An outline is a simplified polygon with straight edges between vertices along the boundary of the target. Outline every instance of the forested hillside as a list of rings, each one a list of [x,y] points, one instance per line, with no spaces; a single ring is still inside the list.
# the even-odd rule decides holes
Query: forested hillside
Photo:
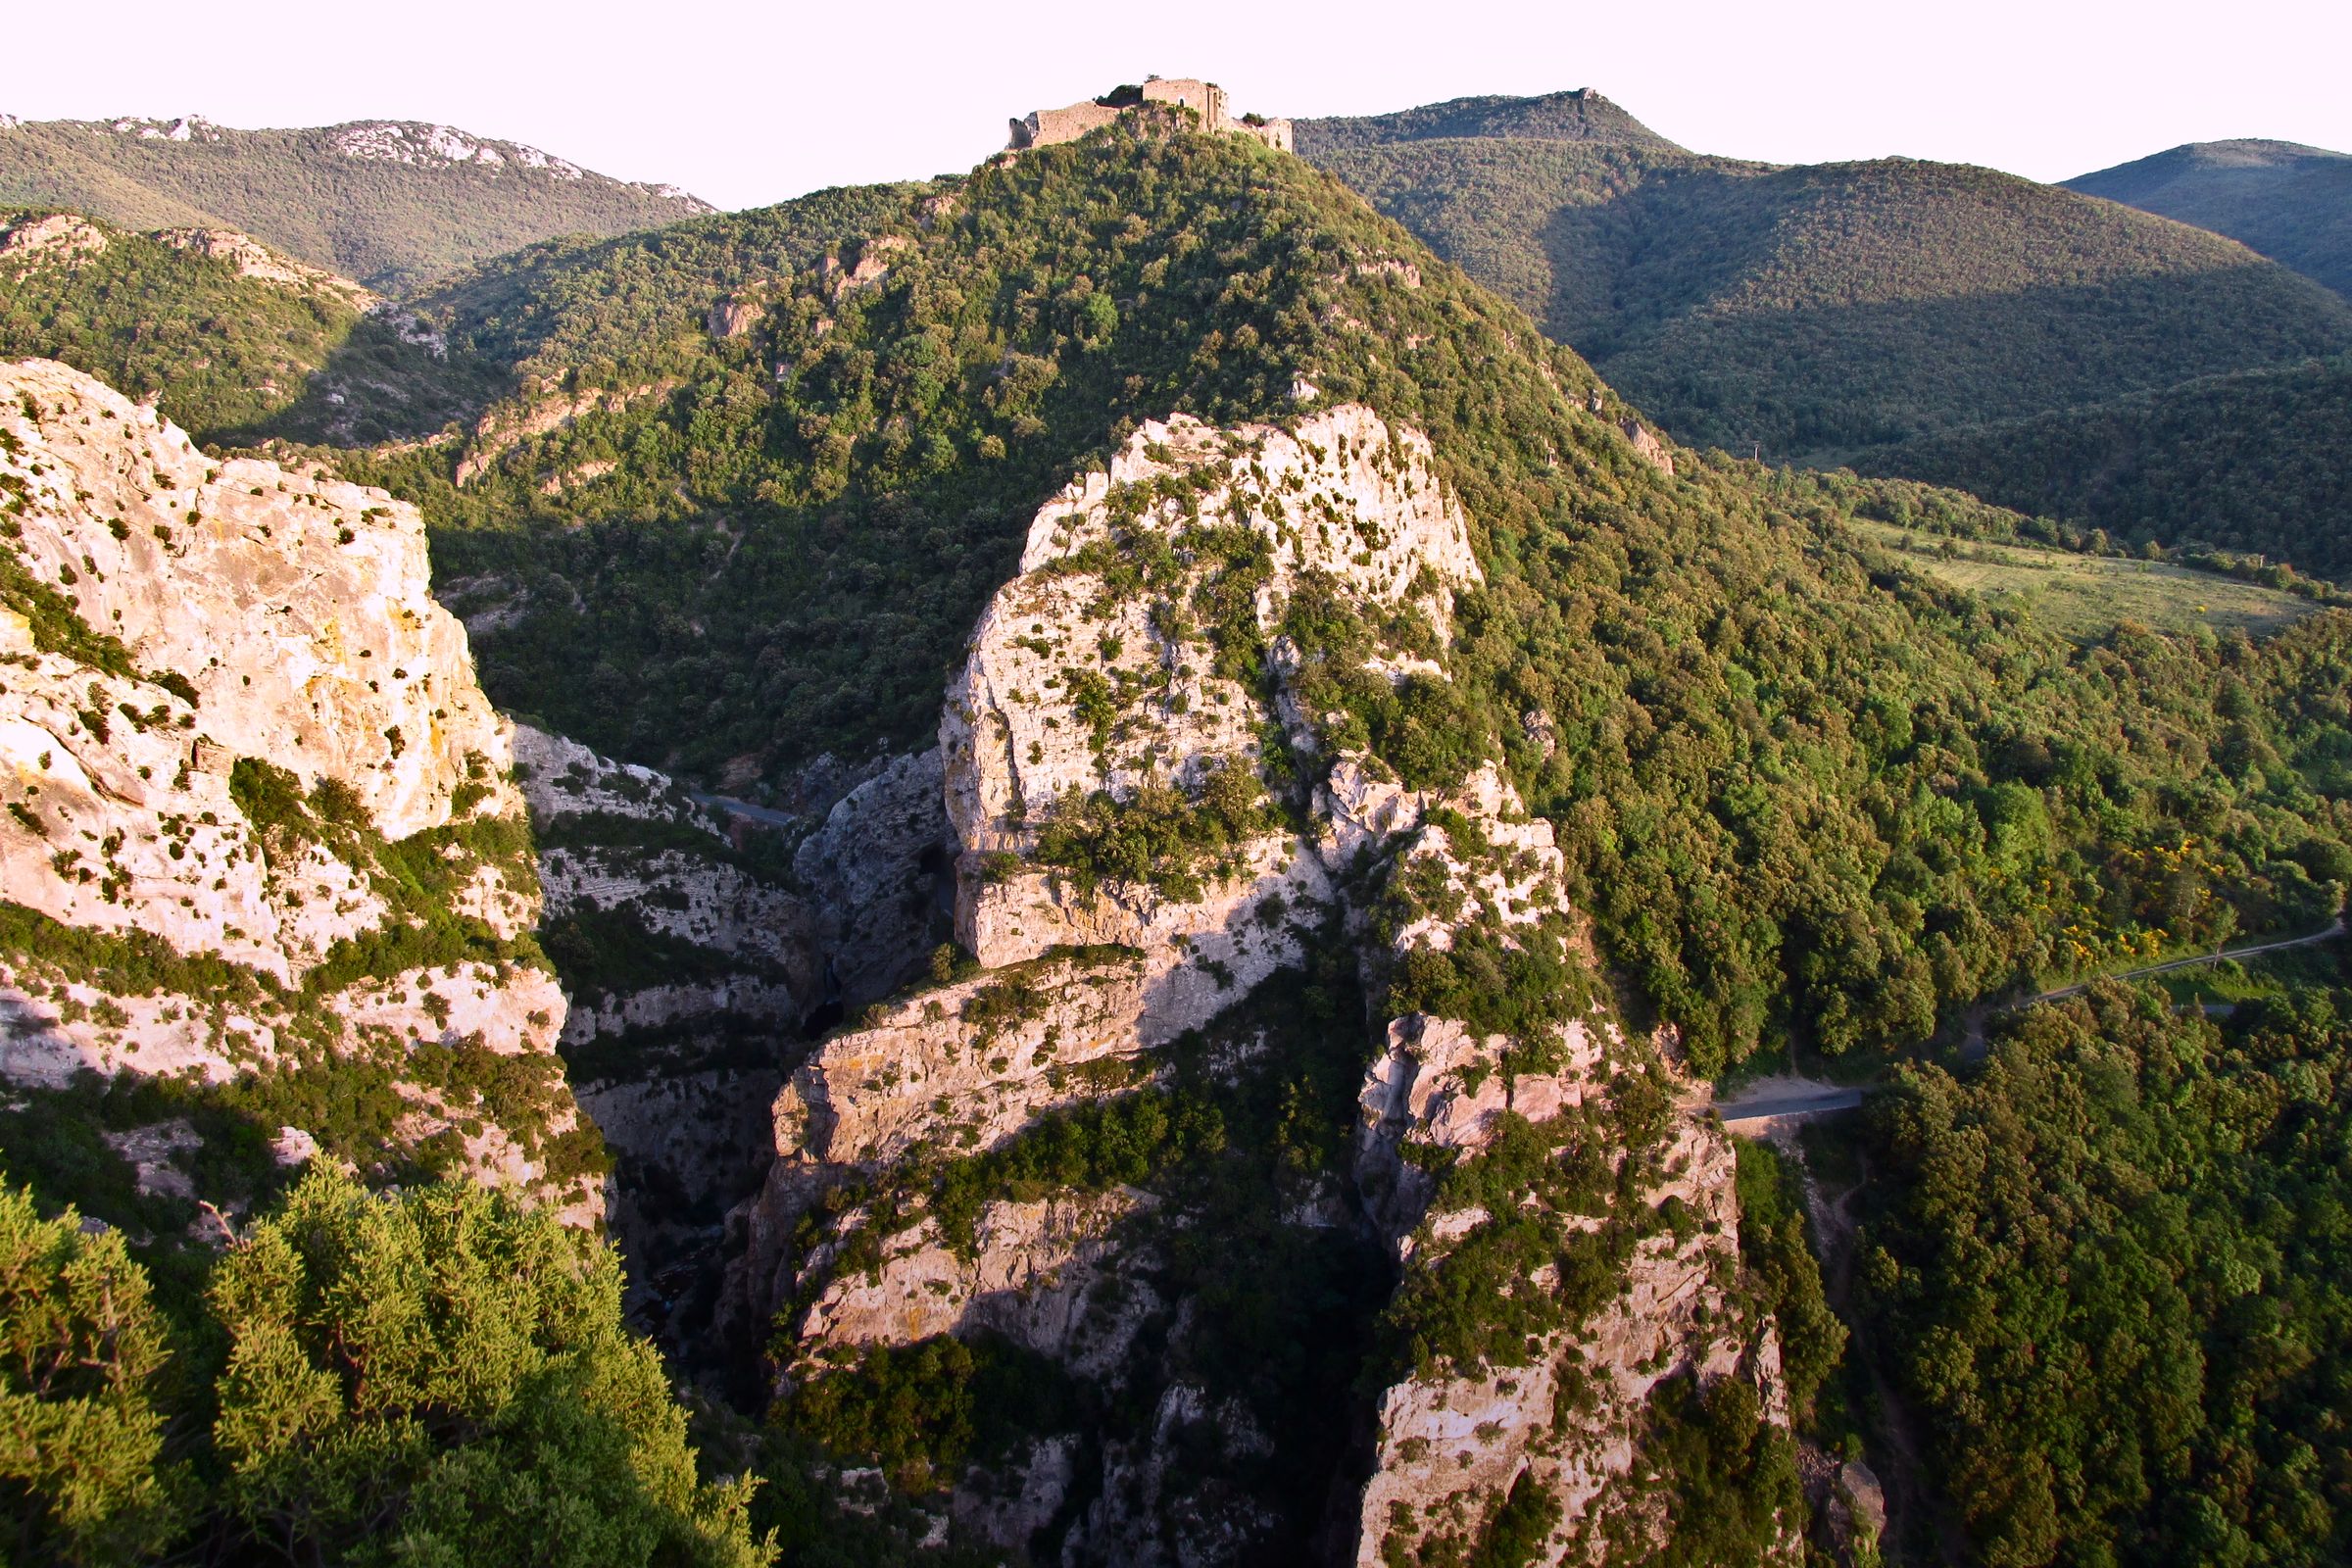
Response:
[[[2177,1008],[2162,991],[2112,987],[2016,1018],[1982,1070],[1956,1078],[1935,1066],[1909,1069],[1870,1118],[1865,1142],[1873,1171],[1859,1272],[1863,1301],[1904,1396],[1924,1415],[1930,1456],[1982,1562],[2299,1565],[2340,1562],[2352,1544],[2339,1479],[2352,1459],[2340,1415],[2352,1394],[2352,1227],[2346,1226],[2351,993],[2324,984],[2216,1019]]]
[[[2154,638],[2127,627],[2086,647],[2014,623],[1882,558],[1840,523],[1915,505],[1905,490],[1684,459],[1665,481],[1588,404],[1592,371],[1321,174],[1215,142],[1118,133],[934,184],[843,193],[591,247],[545,248],[421,305],[459,353],[482,354],[544,392],[494,412],[463,442],[346,466],[420,498],[434,523],[443,592],[480,621],[484,677],[498,700],[613,753],[712,777],[736,759],[779,776],[812,754],[917,741],[970,618],[1012,565],[1029,507],[1144,416],[1179,409],[1215,419],[1290,415],[1302,380],[1314,401],[1359,399],[1429,431],[1491,574],[1464,612],[1465,702],[1443,720],[1463,745],[1504,757],[1561,836],[1609,956],[1709,1065],[1740,1056],[1789,1023],[1836,1051],[1925,1038],[1947,1009],[2017,975],[2063,972],[2229,931],[2309,923],[2332,895],[2295,857],[2328,825],[2334,721],[2307,705],[2339,656],[2342,624],[2326,615],[2268,645]],[[2186,834],[2204,866],[2193,893],[2165,857]],[[722,336],[738,308],[758,325]]]
[[[350,441],[437,428],[490,389],[475,385],[398,317],[367,314],[374,296],[355,283],[272,254],[233,230],[188,228],[138,234],[75,215],[32,209],[0,212],[0,355],[62,359],[137,398],[153,398],[167,416],[208,440],[249,439],[264,428]],[[368,382],[368,422],[356,423],[339,386],[356,376]]]
[[[1458,264],[1522,306],[1682,439],[1802,462],[1835,462],[1852,451],[1960,425],[2066,408],[2200,376],[2352,347],[2352,314],[2341,299],[2230,242],[1993,172],[1905,160],[1784,169],[1686,153],[1654,142],[1567,140],[1505,123],[1500,130],[1454,139],[1334,144],[1311,155]]]
[[[1957,428],[1855,455],[1854,466],[1864,471],[1899,473],[1965,489],[2004,506],[2105,531],[2117,544],[2220,547],[2342,581],[2352,567],[2352,361],[2336,358],[2202,379],[2085,407]]]
[[[67,208],[126,228],[227,227],[246,231],[293,257],[393,293],[539,239],[565,233],[609,234],[666,222],[710,209],[680,190],[617,181],[518,144],[474,137],[445,126],[399,122],[367,122],[314,128],[243,130],[186,120],[11,122],[0,130],[0,204]]]
[[[2066,181],[2066,187],[2223,233],[2352,298],[2352,155],[2285,142],[2246,139],[2190,144]]]

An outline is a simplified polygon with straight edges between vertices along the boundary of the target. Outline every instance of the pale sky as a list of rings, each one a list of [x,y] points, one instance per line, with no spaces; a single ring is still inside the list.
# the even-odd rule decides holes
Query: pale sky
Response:
[[[1006,118],[1155,74],[1221,80],[1238,109],[1298,117],[1381,112],[1464,95],[1594,87],[1664,135],[1699,151],[1788,163],[1900,155],[1983,164],[2052,181],[2191,141],[2259,135],[2352,151],[2352,1],[1984,0],[1969,5],[1882,0],[1512,5],[1480,0],[1281,4],[1260,0],[1156,0],[1151,4],[828,0],[818,5],[410,0],[367,8],[315,0],[107,0],[107,4],[11,7],[0,110],[26,119],[201,115],[226,125],[302,125],[379,118],[429,121],[528,143],[620,178],[675,182],[725,208],[756,206],[825,186],[962,171],[1004,144]]]

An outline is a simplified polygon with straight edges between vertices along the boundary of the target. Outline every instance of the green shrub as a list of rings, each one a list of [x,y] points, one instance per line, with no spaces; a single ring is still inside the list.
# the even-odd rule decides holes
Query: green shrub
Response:
[[[1081,892],[1091,893],[1105,880],[1149,888],[1176,902],[1195,902],[1205,892],[1204,877],[1226,874],[1250,840],[1281,825],[1253,766],[1242,759],[1219,759],[1187,790],[1153,777],[1123,801],[1101,789],[1089,795],[1065,794],[1039,834],[1036,855],[1040,861],[1066,871]]]
[[[782,1405],[781,1418],[787,1429],[843,1457],[877,1464],[901,1491],[919,1493],[955,1484],[967,1461],[1002,1460],[1020,1437],[1059,1430],[1075,1415],[1079,1396],[1069,1375],[1054,1360],[994,1337],[967,1342],[941,1336],[903,1346],[875,1345],[857,1351],[850,1363],[812,1370]]]
[[[9,1528],[11,1560],[53,1557],[71,1563],[127,1563],[159,1548],[183,1525],[182,1496],[163,1458],[172,1350],[165,1321],[152,1303],[146,1278],[114,1232],[84,1235],[74,1210],[42,1220],[26,1192],[0,1185],[0,1517]]]
[[[355,1562],[760,1565],[774,1554],[749,1539],[744,1515],[752,1483],[703,1486],[656,1351],[621,1326],[619,1267],[612,1253],[538,1211],[463,1183],[375,1198],[339,1175],[313,1174],[223,1261],[209,1299],[225,1347],[211,1438],[225,1478],[220,1506],[255,1542],[297,1543],[310,1556]]]

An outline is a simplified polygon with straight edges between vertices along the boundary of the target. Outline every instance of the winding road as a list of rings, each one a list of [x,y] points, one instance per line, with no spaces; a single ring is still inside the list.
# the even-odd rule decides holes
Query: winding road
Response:
[[[689,790],[690,797],[700,805],[728,815],[736,815],[770,826],[790,827],[801,819],[793,814],[733,798]]]
[[[2342,935],[2346,928],[2341,914],[2326,928],[2304,936],[2180,958],[2133,969],[2098,976],[2005,1004],[2001,1010],[2010,1010],[2078,994],[2099,980],[2129,981],[2168,972],[2316,944]]]
[[[2002,1004],[1979,1004],[1967,1014],[1961,1049],[1962,1059],[1971,1063],[1984,1059],[1987,1047],[1984,1023],[1990,1012],[2009,1011],[2077,995],[2101,980],[2130,981],[2170,972],[2317,944],[2343,935],[2346,925],[2341,913],[2326,928],[2307,935],[2175,959],[2133,969],[2109,973]]]
[[[1784,1075],[1751,1083],[1715,1105],[1728,1130],[1755,1132],[1774,1120],[1809,1118],[1853,1109],[1861,1104],[1865,1088]],[[2179,970],[2312,945],[2342,936],[2347,928],[2340,915],[2325,929],[2307,935],[2170,960],[2087,979],[2003,1004],[1982,1004],[1969,1014],[1962,1048],[1963,1059],[1978,1060],[1985,1054],[1984,1020],[1991,1011],[2008,1011],[2076,995],[2100,980],[2131,981]]]

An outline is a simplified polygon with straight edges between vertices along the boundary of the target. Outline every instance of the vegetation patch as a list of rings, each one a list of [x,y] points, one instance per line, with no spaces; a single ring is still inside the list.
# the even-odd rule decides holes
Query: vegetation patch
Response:
[[[2344,1141],[2352,999],[2339,989],[2306,988],[2289,1001],[2247,1003],[2224,1023],[2175,1009],[2160,990],[2101,985],[2083,997],[2032,1008],[2007,1023],[1983,1069],[1960,1079],[1931,1065],[1906,1069],[1865,1124],[1875,1183],[1857,1277],[1874,1341],[1923,1426],[1933,1472],[1989,1560],[2091,1559],[2319,1563],[2352,1548],[2352,1514],[2326,1479],[2348,1462],[2339,1409],[2352,1306]]]
[[[2288,592],[2162,562],[1929,536],[1896,526],[1857,522],[1858,532],[1903,554],[1911,564],[1944,582],[1986,596],[1991,602],[2071,638],[2093,638],[2126,619],[2165,633],[2191,634],[2199,627],[2268,636],[2313,612],[2317,606]]]
[[[1037,837],[1036,859],[1066,872],[1079,891],[1091,894],[1105,880],[1146,888],[1178,903],[1196,902],[1205,894],[1207,881],[1237,875],[1250,841],[1284,825],[1253,766],[1245,759],[1224,759],[1213,763],[1188,788],[1152,777],[1122,801],[1107,791],[1064,794]]]

